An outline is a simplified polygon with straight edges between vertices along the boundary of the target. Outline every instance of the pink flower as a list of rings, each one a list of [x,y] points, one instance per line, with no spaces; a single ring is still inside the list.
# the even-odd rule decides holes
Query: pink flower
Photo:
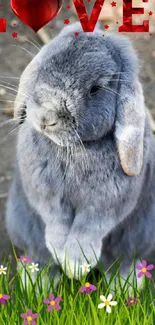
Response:
[[[130,305],[128,306],[135,305],[137,303],[139,298],[138,297],[136,298],[129,297],[127,302],[124,304]]]
[[[27,264],[32,262],[31,258],[29,257],[31,256],[19,256],[21,257],[17,260],[24,262],[24,264]]]
[[[10,296],[5,294],[0,294],[0,304],[5,305],[6,303],[6,301],[10,299]]]
[[[150,270],[151,270],[155,267],[153,266],[155,265],[151,264],[147,266],[147,262],[144,260],[142,260],[142,265],[138,264],[136,265],[136,269],[140,270],[140,272],[138,274],[138,278],[140,278],[144,275],[146,275],[147,278],[151,278],[152,276],[150,272],[147,271]]]
[[[84,292],[88,294],[91,294],[91,292],[96,290],[96,286],[93,286],[95,285],[88,283],[90,282],[86,282],[85,285],[80,288],[80,292],[84,293]]]
[[[47,310],[49,313],[52,309],[61,310],[61,305],[60,307],[59,302],[63,299],[60,297],[55,298],[53,294],[51,292],[49,295],[49,299],[45,299],[43,302],[46,304],[50,304],[49,305],[47,309]]]
[[[33,325],[37,325],[35,321],[33,320],[39,317],[39,316],[38,314],[34,314],[33,315],[32,310],[29,309],[25,314],[21,314],[20,316],[22,316],[20,317],[26,320],[23,322],[23,325],[27,325],[29,324]]]

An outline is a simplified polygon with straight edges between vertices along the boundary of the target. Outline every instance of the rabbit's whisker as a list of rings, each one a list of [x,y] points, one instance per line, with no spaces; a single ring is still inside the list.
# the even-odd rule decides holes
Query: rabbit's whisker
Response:
[[[66,164],[63,176],[62,175],[62,179],[60,183],[56,189],[55,193],[57,193],[63,183],[65,179],[66,173],[67,175],[67,171],[69,164],[69,158],[70,152],[70,148],[68,144],[68,140],[67,142],[67,146],[65,147],[66,151]]]
[[[13,100],[0,100],[0,102],[5,102],[14,103],[15,101]],[[23,104],[24,103],[20,101],[16,101],[17,102],[15,103],[19,103]]]
[[[109,81],[122,81],[126,82],[131,83],[131,80],[127,79],[119,79],[121,78],[117,79],[118,78],[115,79],[113,78]]]
[[[3,126],[8,124],[11,123],[18,122],[16,121],[20,120],[20,118],[14,118],[10,119],[1,123],[0,124],[0,128]]]
[[[73,140],[73,145],[70,146],[70,165],[71,165],[74,155],[74,142]]]
[[[0,80],[0,82],[5,84],[10,85],[16,88],[19,88],[17,87],[19,86],[12,83],[8,83],[10,82],[4,80]]]
[[[42,48],[41,44],[35,39],[33,37],[29,36],[29,40],[30,39],[37,44],[38,48]]]
[[[11,87],[6,86],[6,85],[1,83],[0,86],[10,90],[12,90],[17,93],[18,93],[18,90],[15,89]]]
[[[133,97],[129,95],[128,94],[128,99],[125,97],[127,96],[122,96],[119,92],[115,91],[110,88],[105,87],[101,87],[104,89],[110,92],[111,93],[118,95],[120,98],[125,99],[126,99],[128,103],[130,98],[133,100]]]
[[[5,113],[5,110],[10,109],[14,110],[14,106],[10,107],[8,107],[4,106],[3,108],[3,105],[1,109],[0,107],[0,111],[4,113]]]
[[[80,146],[82,150],[84,153],[85,164],[86,170],[89,170],[89,161],[88,154],[85,147],[83,142],[80,136],[75,128],[73,126],[73,129],[80,142],[81,145]]]
[[[115,91],[110,88],[108,88],[104,86],[100,88],[106,89],[105,90],[110,92],[111,93],[115,94],[121,97],[122,97],[119,93]]]
[[[61,165],[61,162],[63,158],[63,148],[59,146],[57,148],[57,155],[55,160],[56,164],[54,164],[58,167],[57,168],[55,172],[56,174],[59,169],[60,169]]]
[[[5,85],[3,85],[3,87],[6,86],[10,86],[14,88],[16,90],[18,90],[18,85],[16,85],[12,83],[10,83],[6,81],[0,80],[0,83]]]
[[[9,44],[7,45],[13,46],[17,48],[19,48],[23,50],[27,53],[32,57],[35,57],[35,54],[32,53],[23,47],[13,44]]]
[[[1,76],[0,74],[0,78],[9,79],[20,79],[20,77],[16,77],[8,76]]]
[[[122,72],[124,71],[120,72],[116,72],[115,75],[126,74],[126,72]]]
[[[39,51],[40,51],[41,47],[42,46],[38,47],[34,42],[31,41],[27,38],[25,38],[26,41],[31,44]]]
[[[5,88],[8,89],[9,89],[17,93],[18,94],[24,95],[25,96],[31,99],[32,99],[32,96],[29,94],[22,93],[22,92],[11,87],[5,86],[7,85],[0,84],[0,86]],[[14,94],[10,93],[8,94],[16,96]]]
[[[20,126],[17,126],[16,128],[10,131],[7,135],[7,136],[4,137],[0,139],[0,144],[4,143],[8,138],[10,135],[14,135],[17,134],[20,128]]]

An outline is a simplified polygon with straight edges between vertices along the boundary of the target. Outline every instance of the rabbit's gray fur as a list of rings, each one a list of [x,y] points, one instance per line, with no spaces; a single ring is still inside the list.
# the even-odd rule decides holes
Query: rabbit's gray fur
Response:
[[[155,248],[155,139],[150,130],[149,122],[145,112],[144,100],[141,85],[138,80],[138,62],[129,40],[119,35],[108,33],[103,37],[103,31],[97,30],[92,33],[84,33],[78,24],[63,29],[59,36],[46,45],[27,67],[21,78],[18,95],[15,104],[15,116],[19,116],[25,103],[27,116],[18,133],[16,170],[7,205],[6,222],[8,231],[15,244],[20,247],[26,247],[29,254],[35,256],[42,263],[46,263],[51,255],[57,264],[56,253],[59,261],[63,264],[66,251],[70,262],[70,267],[73,272],[75,260],[81,264],[86,263],[83,251],[92,267],[96,267],[97,259],[106,267],[121,255],[125,259],[122,269],[126,270],[138,252],[143,258],[148,256]],[[90,95],[90,90],[93,85],[100,85],[104,88],[94,95]],[[73,36],[76,31],[80,32],[78,36]],[[53,122],[58,124],[50,126]],[[67,275],[69,270],[67,265]]]

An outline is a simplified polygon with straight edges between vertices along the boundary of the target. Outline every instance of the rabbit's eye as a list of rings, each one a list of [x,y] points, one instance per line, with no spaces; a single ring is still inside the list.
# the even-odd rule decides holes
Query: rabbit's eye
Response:
[[[93,86],[90,91],[90,94],[93,95],[97,94],[101,89],[101,87],[99,86]]]

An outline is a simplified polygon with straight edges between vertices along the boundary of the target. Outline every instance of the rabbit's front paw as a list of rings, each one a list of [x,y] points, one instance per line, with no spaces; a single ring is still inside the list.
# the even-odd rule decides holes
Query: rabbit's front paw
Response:
[[[70,279],[72,277],[78,279],[85,274],[85,270],[82,266],[86,264],[90,264],[91,268],[96,266],[97,262],[97,260],[94,254],[93,250],[87,248],[89,247],[83,244],[82,242],[80,246],[79,245],[75,239],[70,239],[65,245],[64,249],[61,256],[61,264],[64,271]]]

